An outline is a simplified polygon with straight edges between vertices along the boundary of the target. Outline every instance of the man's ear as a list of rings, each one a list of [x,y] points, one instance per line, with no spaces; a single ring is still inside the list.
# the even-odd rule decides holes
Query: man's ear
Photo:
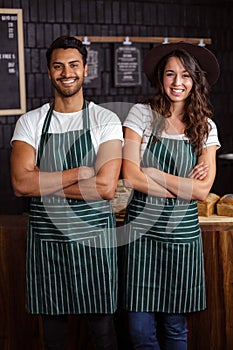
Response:
[[[84,77],[87,77],[88,75],[88,64],[86,64],[84,68]]]
[[[51,80],[51,76],[49,68],[48,71],[47,69],[49,79]]]

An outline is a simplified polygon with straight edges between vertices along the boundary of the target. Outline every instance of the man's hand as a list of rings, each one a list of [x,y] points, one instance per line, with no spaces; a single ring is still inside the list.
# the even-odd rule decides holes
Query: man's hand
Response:
[[[79,181],[91,178],[95,176],[95,171],[93,167],[82,166],[80,167],[79,168],[78,177],[78,181]]]

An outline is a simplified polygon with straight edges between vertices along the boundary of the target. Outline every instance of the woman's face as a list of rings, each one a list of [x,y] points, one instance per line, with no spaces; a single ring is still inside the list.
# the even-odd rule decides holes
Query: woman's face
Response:
[[[193,81],[189,73],[185,69],[178,57],[170,57],[168,60],[164,70],[163,81],[164,88],[165,92],[173,103],[182,103],[186,100],[189,95],[193,85]]]

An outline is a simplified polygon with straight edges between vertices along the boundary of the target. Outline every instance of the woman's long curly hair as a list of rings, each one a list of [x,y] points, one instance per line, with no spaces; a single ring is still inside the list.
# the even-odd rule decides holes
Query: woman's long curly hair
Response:
[[[183,121],[185,125],[185,134],[189,139],[193,147],[196,154],[200,155],[204,143],[208,136],[210,130],[210,126],[208,122],[208,118],[212,118],[213,114],[212,108],[209,99],[209,85],[204,72],[201,68],[196,60],[185,50],[175,50],[160,61],[156,68],[155,77],[155,84],[156,92],[153,98],[149,100],[152,109],[155,113],[154,114],[153,128],[156,129],[156,135],[158,138],[165,126],[165,118],[171,117],[170,107],[172,102],[164,91],[163,80],[164,72],[167,61],[171,57],[178,57],[185,69],[190,75],[193,81],[193,85],[190,94],[185,103],[185,109]]]

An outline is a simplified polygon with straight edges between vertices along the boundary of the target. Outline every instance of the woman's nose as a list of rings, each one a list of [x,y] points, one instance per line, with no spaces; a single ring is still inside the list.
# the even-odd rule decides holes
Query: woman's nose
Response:
[[[182,82],[182,76],[178,74],[174,77],[174,82],[176,85],[180,85]]]

